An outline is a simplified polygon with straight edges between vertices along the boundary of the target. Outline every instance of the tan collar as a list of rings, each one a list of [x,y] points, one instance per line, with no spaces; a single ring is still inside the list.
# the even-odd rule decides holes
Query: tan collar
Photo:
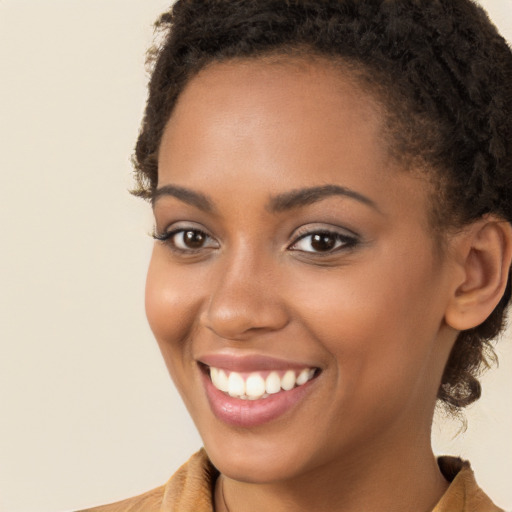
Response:
[[[213,489],[218,473],[209,460],[205,452],[201,450],[191,458],[187,464],[181,468],[167,484],[163,502],[168,506],[163,506],[161,512],[168,512],[192,510],[196,512],[213,512]],[[432,512],[502,512],[478,486],[469,462],[453,457],[439,457],[438,463],[441,470],[446,479],[451,483],[447,491]]]
[[[171,478],[166,485],[137,497],[114,504],[87,510],[81,512],[214,512],[213,503],[213,492],[218,473],[209,460],[203,448],[189,459]],[[454,457],[439,457],[438,463],[441,470],[446,479],[451,483],[447,491],[432,512],[504,512],[489,499],[478,486],[469,463]]]
[[[438,457],[438,464],[444,476],[451,484],[446,492],[432,512],[503,512],[503,509],[496,506],[477,484],[475,478],[474,474],[469,463],[458,458],[457,457]]]

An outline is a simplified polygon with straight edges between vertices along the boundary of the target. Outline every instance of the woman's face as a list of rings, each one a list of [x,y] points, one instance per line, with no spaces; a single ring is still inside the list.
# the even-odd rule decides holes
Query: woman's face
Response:
[[[429,228],[429,189],[425,181],[399,168],[387,155],[381,115],[373,99],[338,71],[318,61],[271,62],[253,60],[212,65],[192,80],[182,94],[166,128],[159,154],[159,181],[154,203],[157,237],[148,274],[146,300],[148,318],[173,379],[201,435],[212,462],[228,477],[253,482],[285,480],[324,466],[394,454],[427,441],[436,393],[455,334],[443,321],[453,283],[450,277],[453,262],[436,247]]]

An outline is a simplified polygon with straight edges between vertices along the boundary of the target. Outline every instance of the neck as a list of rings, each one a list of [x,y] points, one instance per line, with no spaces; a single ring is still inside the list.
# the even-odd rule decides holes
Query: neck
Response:
[[[215,497],[216,512],[254,512],[264,510],[271,510],[275,512],[298,512],[314,510],[318,512],[359,512],[363,510],[370,512],[408,512],[412,510],[420,512],[430,512],[447,489],[448,484],[441,474],[430,446],[430,439],[428,435],[425,443],[417,438],[414,444],[406,443],[385,445],[394,447],[391,454],[385,449],[379,450],[374,446],[365,453],[349,454],[341,460],[314,469],[293,479],[263,484],[255,484],[236,481],[222,475],[218,479]]]

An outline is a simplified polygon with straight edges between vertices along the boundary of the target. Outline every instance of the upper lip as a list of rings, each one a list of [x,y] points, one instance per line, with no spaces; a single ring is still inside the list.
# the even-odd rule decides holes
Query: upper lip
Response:
[[[211,367],[219,368],[237,372],[250,372],[270,370],[280,370],[312,368],[316,368],[315,365],[282,359],[261,355],[238,355],[218,353],[212,353],[203,355],[197,358],[198,362]]]

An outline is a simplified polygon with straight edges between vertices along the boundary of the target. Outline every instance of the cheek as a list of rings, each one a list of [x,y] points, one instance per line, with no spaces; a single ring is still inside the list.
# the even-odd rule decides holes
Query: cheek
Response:
[[[316,340],[326,348],[339,371],[339,377],[345,384],[339,388],[344,392],[353,393],[362,387],[376,391],[385,387],[389,389],[399,382],[411,384],[427,371],[430,356],[443,315],[435,297],[439,289],[428,254],[423,260],[416,258],[411,264],[411,254],[397,255],[396,249],[388,259],[384,253],[364,264],[338,269],[334,273],[316,271],[316,276],[306,274],[298,281],[293,292],[296,306],[301,308],[301,313],[297,315]]]
[[[169,265],[165,253],[165,248],[155,246],[148,271],[145,296],[145,305],[147,318],[173,379],[180,362],[187,360],[187,353],[190,349],[190,344],[187,340],[193,330],[200,301],[197,295],[198,285],[191,281],[191,275]]]

